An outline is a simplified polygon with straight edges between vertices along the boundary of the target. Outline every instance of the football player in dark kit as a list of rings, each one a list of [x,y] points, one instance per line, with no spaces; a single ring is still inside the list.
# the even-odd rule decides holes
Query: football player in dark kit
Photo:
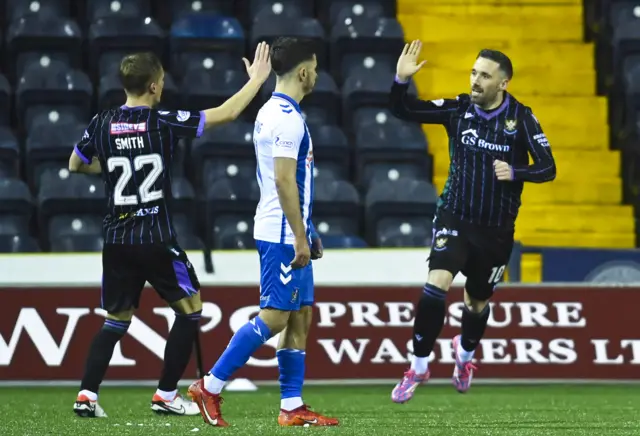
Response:
[[[513,248],[515,223],[520,205],[524,182],[542,183],[554,180],[556,173],[555,163],[546,137],[531,110],[506,91],[513,74],[512,63],[505,54],[491,50],[481,50],[471,71],[471,92],[454,98],[429,101],[419,100],[408,95],[408,80],[426,64],[417,60],[421,50],[420,40],[406,45],[397,63],[397,73],[390,95],[391,111],[401,119],[426,124],[441,124],[448,130],[450,165],[448,179],[438,202],[434,226],[427,281],[416,307],[413,335],[413,355],[411,367],[392,391],[392,401],[399,403],[410,401],[418,385],[429,379],[428,358],[444,324],[446,295],[455,276],[461,271],[466,277],[461,334],[453,338],[455,361],[452,382],[460,393],[469,389],[475,367],[472,363],[474,352],[484,334],[490,312],[489,302],[495,287],[501,280]],[[534,162],[529,165],[529,154]]]
[[[250,79],[241,90],[219,107],[196,112],[182,111],[160,111],[155,109],[161,98],[164,81],[164,72],[160,60],[151,53],[140,53],[127,56],[121,62],[119,75],[127,98],[125,105],[98,113],[92,120],[70,157],[69,171],[103,175],[108,201],[108,211],[103,224],[104,242],[102,257],[103,270],[101,306],[107,313],[106,321],[90,347],[84,375],[74,409],[80,417],[106,417],[98,402],[98,390],[106,372],[116,344],[126,333],[146,282],[150,283],[164,300],[174,309],[176,316],[165,347],[164,366],[151,406],[155,412],[182,415],[198,415],[198,406],[178,394],[177,385],[190,359],[198,330],[202,306],[199,281],[192,265],[178,243],[171,216],[171,172],[174,149],[179,138],[196,138],[201,136],[204,129],[235,120],[256,95],[271,71],[269,46],[262,42],[257,47],[253,64],[243,58]]]

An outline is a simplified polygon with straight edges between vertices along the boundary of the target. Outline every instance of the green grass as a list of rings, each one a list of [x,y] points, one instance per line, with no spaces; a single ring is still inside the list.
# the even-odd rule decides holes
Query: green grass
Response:
[[[0,436],[14,436],[154,435],[192,435],[217,434],[270,436],[311,432],[329,435],[378,435],[393,436],[416,435],[503,435],[507,436],[534,435],[640,435],[640,386],[475,386],[467,395],[461,395],[448,386],[422,386],[409,404],[395,405],[389,399],[391,387],[309,387],[305,388],[305,400],[316,410],[341,419],[342,425],[338,428],[278,428],[276,421],[279,405],[278,388],[263,388],[253,393],[226,393],[223,408],[224,416],[233,425],[229,429],[206,427],[200,417],[158,417],[148,408],[153,389],[104,387],[101,392],[101,403],[109,417],[105,419],[80,419],[73,414],[72,407],[77,390],[69,388],[0,388]]]

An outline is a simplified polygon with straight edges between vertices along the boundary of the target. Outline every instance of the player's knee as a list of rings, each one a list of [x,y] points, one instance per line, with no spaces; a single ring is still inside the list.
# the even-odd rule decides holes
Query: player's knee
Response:
[[[484,298],[484,296],[477,298],[471,295],[480,295],[473,292],[474,291],[469,292],[465,287],[464,298],[465,305],[471,313],[481,313],[487,306],[488,308],[489,298]]]
[[[171,304],[171,306],[177,314],[184,315],[189,315],[203,312],[202,311],[202,303],[200,294],[199,292],[189,297],[186,297]]]
[[[108,314],[103,325],[104,330],[116,333],[123,337],[126,334],[131,323],[132,313],[127,316],[129,311],[115,314]]]
[[[453,281],[453,276],[451,272],[444,270],[430,270],[427,281],[428,284],[435,286],[445,291],[448,291]]]
[[[270,331],[272,336],[274,336],[279,333],[283,331],[287,326],[291,312],[287,311],[278,310],[276,309],[266,308],[260,310],[259,316],[264,323],[266,324]]]

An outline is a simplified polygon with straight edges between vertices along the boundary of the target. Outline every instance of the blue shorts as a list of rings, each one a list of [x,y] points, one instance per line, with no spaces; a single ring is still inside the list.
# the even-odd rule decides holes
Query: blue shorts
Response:
[[[290,265],[295,256],[293,245],[269,242],[257,240],[256,244],[260,259],[260,269],[261,273],[260,284],[260,309],[269,308],[286,311],[298,311],[303,306],[312,306],[314,301],[314,290],[313,271],[311,261],[305,268],[293,270]]]

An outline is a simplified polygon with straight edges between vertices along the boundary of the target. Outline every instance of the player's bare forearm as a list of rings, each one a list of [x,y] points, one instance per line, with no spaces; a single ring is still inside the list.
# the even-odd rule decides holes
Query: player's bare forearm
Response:
[[[213,126],[230,122],[236,120],[251,102],[258,93],[263,82],[257,79],[250,79],[242,89],[218,107],[205,110],[204,113],[206,118],[205,123],[205,128],[209,128]]]
[[[276,186],[281,207],[290,226],[296,238],[303,238],[306,232],[301,213],[300,207],[299,192],[296,182],[294,178],[285,178],[280,180],[276,179]]]

